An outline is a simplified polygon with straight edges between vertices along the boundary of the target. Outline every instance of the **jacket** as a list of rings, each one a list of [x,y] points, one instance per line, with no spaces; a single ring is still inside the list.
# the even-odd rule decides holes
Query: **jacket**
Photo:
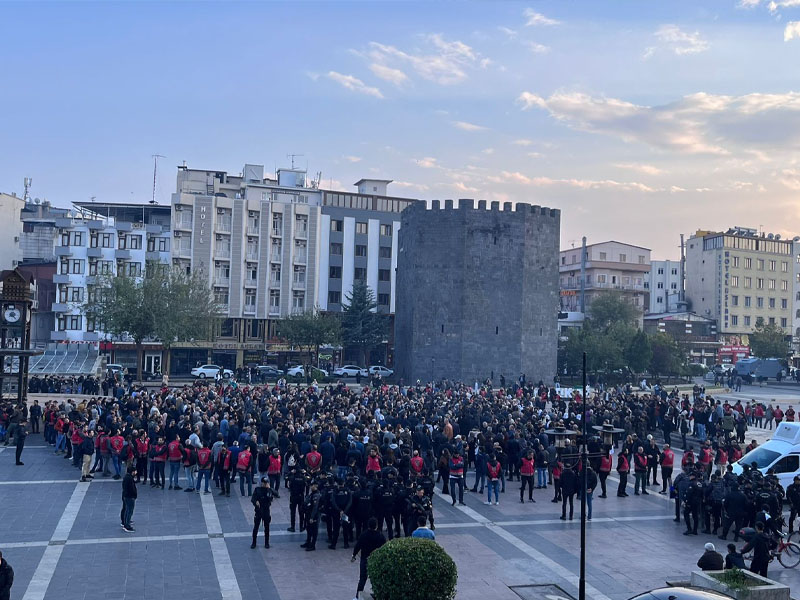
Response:
[[[134,478],[130,473],[126,473],[123,479],[122,486],[122,499],[131,498],[136,499],[138,495]]]
[[[719,552],[706,550],[697,562],[697,567],[704,571],[722,570],[724,566],[723,558]]]
[[[9,600],[10,596],[10,592],[14,579],[14,570],[4,558],[0,560],[0,600]]]

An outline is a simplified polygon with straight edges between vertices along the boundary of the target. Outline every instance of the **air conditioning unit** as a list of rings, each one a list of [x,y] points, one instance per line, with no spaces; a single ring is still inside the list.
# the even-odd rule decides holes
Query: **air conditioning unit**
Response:
[[[181,238],[181,234],[182,235],[180,231],[175,231],[173,235],[174,235],[174,238]]]
[[[20,241],[20,237],[19,236],[15,236],[14,238],[14,242],[17,243]]]
[[[176,204],[174,208],[176,212],[182,212],[183,210],[183,206],[179,204]]]
[[[225,214],[225,210],[222,208],[217,208],[217,214],[219,215],[223,215]]]
[[[216,238],[217,241],[222,241],[224,238],[225,237],[217,233]]]

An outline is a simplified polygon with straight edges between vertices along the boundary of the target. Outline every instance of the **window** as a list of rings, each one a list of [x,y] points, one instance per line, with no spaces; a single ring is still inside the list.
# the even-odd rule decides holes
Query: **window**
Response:
[[[341,304],[341,291],[328,291],[328,304]]]
[[[786,261],[782,261],[781,264],[781,271],[785,273],[789,272],[788,271],[788,264],[790,264]]]
[[[643,255],[639,255],[638,258],[638,263],[641,264],[645,264],[645,259],[647,258]]]
[[[672,268],[671,270],[671,274],[673,275],[677,275],[678,274],[677,272],[677,268]]]
[[[619,257],[619,262],[623,262],[622,263],[626,262],[627,259],[626,254],[620,254]]]
[[[149,252],[153,252],[155,251],[156,239],[155,237],[148,237],[147,242],[147,251]]]
[[[782,280],[781,283],[781,291],[788,291],[788,280]]]
[[[658,268],[657,270],[657,274],[659,275],[663,275],[664,273],[664,269],[662,268]]]
[[[281,265],[271,265],[270,278],[271,283],[280,283],[281,279]]]
[[[662,302],[663,304],[663,298],[660,296],[659,295],[656,299],[657,303],[661,304]]]
[[[128,262],[126,272],[129,277],[140,277],[142,274],[142,264],[138,262]]]
[[[632,279],[628,276],[623,276],[622,279],[622,284],[625,285],[629,285],[630,283],[630,279]],[[580,277],[579,280],[580,282]]]
[[[380,235],[385,236],[391,236],[392,234],[392,224],[381,224],[380,227]]]
[[[768,289],[773,290],[777,289],[776,288],[776,280],[774,279],[769,279],[768,282]]]
[[[358,268],[358,267],[354,269],[354,279],[358,281],[361,280],[366,280],[366,268]]]
[[[677,283],[673,282],[670,284],[670,288],[673,290],[677,290]]]
[[[60,331],[71,330],[82,330],[82,315],[58,315],[58,328]]]
[[[757,284],[757,289],[764,289],[764,279],[762,278],[757,278],[756,282]]]
[[[769,260],[769,270],[771,271],[775,271],[776,269],[776,261],[774,260]]]
[[[752,259],[750,258],[744,258],[744,268],[747,269],[751,269],[752,267]]]
[[[775,318],[773,317],[769,317],[769,324],[771,325],[775,325]]]
[[[367,246],[365,245],[356,245],[355,248],[355,256],[359,257],[363,257],[367,256]]]
[[[272,213],[272,234],[275,236],[282,236],[283,223],[282,225],[283,218],[281,213]]]
[[[298,285],[305,285],[306,279],[306,270],[305,266],[294,266],[293,271],[293,284]]]
[[[229,293],[228,288],[214,288],[214,300],[216,304],[224,306],[228,304],[229,300]]]
[[[759,270],[763,271],[764,269],[765,263],[764,259],[757,259],[757,270]]]
[[[764,298],[762,297],[757,297],[756,300],[757,300],[756,307],[759,308],[763,308],[764,306]]]
[[[775,298],[770,297],[768,300],[768,306],[770,309],[774,309],[776,305]]]
[[[752,286],[752,278],[750,277],[745,277],[744,280],[744,287],[747,288],[751,288]]]
[[[100,244],[102,248],[113,248],[114,244],[113,234],[109,233],[103,233],[100,237]]]
[[[604,274],[598,274],[597,277],[597,282],[600,283],[606,283],[606,278],[608,277]]]
[[[360,234],[368,234],[368,223],[366,222],[356,222],[356,224],[355,233]]]
[[[780,320],[780,325],[782,328],[786,328],[787,326],[787,318],[783,317]]]
[[[308,215],[297,215],[295,221],[295,227],[296,235],[300,237],[306,237],[308,233]]]
[[[731,298],[731,305],[734,306],[739,306],[739,299],[738,295],[732,295]]]
[[[93,248],[97,248],[99,243],[98,240],[98,233],[93,231],[94,232],[90,232],[90,247]]]
[[[280,306],[280,291],[276,290],[271,290],[269,297],[269,305],[270,313],[275,313],[279,312]]]
[[[378,294],[378,299],[377,301],[378,305],[384,306],[388,306],[390,303],[390,294],[382,293],[384,294]]]
[[[739,267],[739,263],[740,261],[738,256],[734,256],[733,258],[732,256],[732,266],[735,267]]]
[[[341,279],[342,275],[342,267],[336,266],[330,266],[329,269],[329,277],[333,279]]]
[[[127,247],[127,236],[123,235],[119,235],[118,240],[118,248],[121,249],[126,249]]]
[[[383,246],[379,248],[379,258],[383,258],[390,259],[392,255],[392,247]]]
[[[745,296],[744,299],[744,306],[747,307],[751,307],[751,297],[749,296]]]
[[[663,289],[663,282],[657,282],[657,288],[659,289]]]
[[[128,245],[130,249],[142,249],[142,236],[136,235],[132,235],[134,236],[129,236],[129,241]]]
[[[336,255],[341,256],[343,252],[343,247],[342,243],[331,243],[330,246],[330,254],[332,255]]]
[[[273,239],[271,243],[271,260],[280,260],[280,256],[282,252],[282,245],[281,240],[277,239]]]
[[[607,253],[605,252],[599,252],[599,260],[603,261],[607,260]]]
[[[566,264],[566,256],[561,256],[561,264],[564,265]]]
[[[250,312],[254,312],[256,305],[256,290],[246,290],[245,295],[245,311]]]
[[[255,284],[257,282],[258,272],[258,267],[255,265],[248,265],[246,268],[247,283]]]
[[[734,276],[736,275],[732,276],[731,275],[730,282],[731,287],[738,287],[739,285],[739,281],[738,276]]]
[[[782,300],[781,298],[781,309],[786,310],[788,307],[788,303],[787,299],[783,298]]]
[[[295,291],[292,297],[292,308],[294,312],[302,311],[305,307],[305,293],[301,292]]]
[[[342,232],[343,230],[343,221],[341,220],[336,220],[332,219],[331,222],[331,231],[336,232]]]
[[[731,315],[730,317],[732,326],[738,326],[738,315]]]
[[[74,259],[62,258],[60,262],[60,274],[84,274],[84,261],[80,259]]]
[[[744,316],[744,325],[749,327],[751,324],[751,317],[749,316]]]
[[[391,277],[391,270],[389,269],[380,269],[378,273],[379,277],[379,281],[390,281]]]

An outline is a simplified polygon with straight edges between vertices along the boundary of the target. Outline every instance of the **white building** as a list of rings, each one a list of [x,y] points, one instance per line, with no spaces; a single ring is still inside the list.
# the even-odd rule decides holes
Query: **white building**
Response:
[[[21,214],[25,204],[24,200],[14,194],[0,193],[0,270],[8,270],[17,267],[22,260],[21,240],[22,234],[22,225]]]
[[[681,303],[681,265],[680,261],[668,260],[655,260],[650,262],[650,271],[647,277],[647,286],[650,291],[648,313],[655,314],[670,312],[677,312],[685,308]]]

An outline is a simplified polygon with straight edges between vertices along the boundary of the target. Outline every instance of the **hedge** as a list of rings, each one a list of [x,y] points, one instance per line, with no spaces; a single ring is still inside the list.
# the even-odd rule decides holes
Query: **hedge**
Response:
[[[368,559],[368,572],[375,600],[452,600],[455,596],[457,577],[457,567],[451,557],[434,541],[421,538],[395,538],[373,552]]]

